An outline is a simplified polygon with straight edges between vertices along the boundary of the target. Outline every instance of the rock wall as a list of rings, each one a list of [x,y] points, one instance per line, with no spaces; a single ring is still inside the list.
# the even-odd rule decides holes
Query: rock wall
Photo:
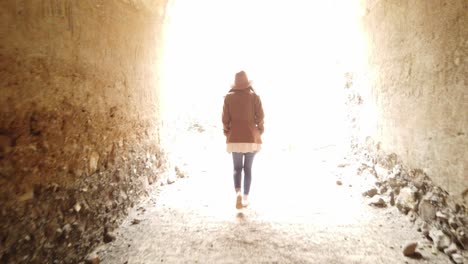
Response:
[[[159,147],[158,64],[162,48],[162,30],[166,0],[119,0],[113,1],[97,0],[22,0],[5,0],[0,3],[1,40],[0,45],[0,237],[0,263],[77,263],[92,246],[106,238],[111,239],[110,232],[129,208],[143,194],[146,187],[157,180],[164,167],[164,154]]]
[[[353,97],[361,106],[358,137],[362,144],[368,136],[379,143],[379,148],[388,153],[396,153],[409,168],[421,168],[438,185],[449,191],[450,194],[458,196],[468,191],[468,139],[467,135],[468,127],[467,80],[468,72],[468,2],[464,0],[413,1],[395,0],[368,0],[364,2],[363,28],[367,37],[368,68],[358,84],[359,97]]]

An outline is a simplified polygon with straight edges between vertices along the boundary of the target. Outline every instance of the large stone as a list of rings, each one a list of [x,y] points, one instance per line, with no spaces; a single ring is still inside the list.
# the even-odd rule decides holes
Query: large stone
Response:
[[[415,254],[418,243],[416,242],[411,242],[407,244],[406,244],[403,249],[403,255],[409,257],[409,256],[413,256]]]
[[[442,251],[447,248],[449,247],[452,242],[450,238],[440,230],[434,227],[429,231],[429,235],[433,242],[435,247],[439,250]]]
[[[435,206],[431,204],[431,202],[426,200],[424,201],[422,201],[419,206],[419,213],[422,219],[425,221],[429,222],[435,219],[437,210]]]
[[[415,195],[416,191],[409,187],[405,187],[401,189],[400,188],[400,192],[396,200],[396,205],[399,210],[405,213],[406,213],[410,210],[414,210],[416,206],[417,201]]]

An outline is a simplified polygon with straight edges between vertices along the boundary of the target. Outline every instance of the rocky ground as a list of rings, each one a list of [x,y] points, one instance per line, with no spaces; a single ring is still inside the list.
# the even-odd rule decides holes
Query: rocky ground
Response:
[[[155,190],[146,201],[134,208],[118,230],[108,239],[108,243],[97,248],[88,258],[89,263],[233,263],[452,263],[449,255],[459,263],[467,262],[466,254],[457,244],[453,244],[429,224],[426,231],[421,229],[422,223],[415,213],[403,214],[400,207],[391,206],[389,194],[385,193],[372,173],[367,173],[362,164],[348,163],[339,163],[333,147],[318,148],[306,155],[289,151],[270,151],[267,146],[255,158],[251,195],[251,202],[248,208],[236,211],[231,176],[231,157],[221,149],[197,147],[201,142],[193,142],[194,153],[186,153],[185,159],[192,162],[184,167],[179,175],[185,177]],[[442,246],[434,243],[431,239],[437,237],[448,245]],[[449,247],[453,249],[448,256],[443,252]]]
[[[355,161],[357,176],[364,178],[370,178],[374,186],[369,186],[363,195],[370,198],[369,205],[380,207],[395,206],[402,214],[407,215],[411,222],[416,224],[418,232],[422,233],[429,241],[433,252],[442,251],[455,263],[462,263],[466,262],[464,249],[468,248],[468,215],[465,197],[455,197],[433,183],[423,170],[405,168],[395,154],[386,154],[379,150],[378,144],[373,146],[370,143],[366,150],[361,149],[356,157],[360,157]],[[414,255],[413,250],[415,243],[406,246],[405,255]]]

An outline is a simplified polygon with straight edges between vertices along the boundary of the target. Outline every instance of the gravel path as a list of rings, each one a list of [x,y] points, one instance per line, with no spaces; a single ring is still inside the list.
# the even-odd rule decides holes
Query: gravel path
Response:
[[[394,208],[375,208],[367,205],[367,201],[361,194],[372,180],[355,177],[349,166],[342,169],[337,168],[332,152],[321,149],[307,155],[306,160],[304,155],[293,155],[285,151],[271,155],[266,150],[257,155],[254,165],[250,207],[236,211],[231,175],[231,160],[229,155],[217,155],[205,153],[195,153],[190,158],[198,165],[190,167],[189,178],[180,179],[174,184],[163,186],[151,194],[150,198],[131,211],[128,217],[117,231],[117,238],[114,242],[101,246],[96,251],[103,263],[121,264],[152,263],[452,263],[442,252],[434,253],[420,233],[416,232],[416,226]],[[418,251],[423,256],[419,259],[403,257],[402,246],[411,241],[419,241]],[[343,182],[342,186],[336,183],[338,178]]]

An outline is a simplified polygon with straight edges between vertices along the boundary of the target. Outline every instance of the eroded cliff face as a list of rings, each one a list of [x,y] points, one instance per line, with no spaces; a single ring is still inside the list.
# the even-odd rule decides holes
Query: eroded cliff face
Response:
[[[0,49],[0,195],[1,212],[0,223],[0,259],[2,263],[40,263],[57,261],[61,263],[76,263],[91,246],[102,240],[106,233],[112,230],[126,210],[144,193],[147,186],[157,181],[164,168],[165,157],[159,146],[158,64],[162,48],[162,30],[166,1],[123,0],[119,1],[47,1],[23,1],[8,0],[0,2],[0,10],[2,27]]]
[[[360,105],[359,115],[357,124],[359,137],[362,144],[368,136],[375,142],[379,142],[378,147],[387,153],[395,153],[407,167],[421,169],[438,185],[458,197],[468,189],[467,157],[468,149],[468,106],[466,99],[468,69],[467,65],[468,45],[468,14],[468,2],[463,0],[451,1],[380,1],[365,1],[364,7],[363,26],[367,37],[368,67],[361,81],[356,82],[355,87],[360,94],[355,99]]]

